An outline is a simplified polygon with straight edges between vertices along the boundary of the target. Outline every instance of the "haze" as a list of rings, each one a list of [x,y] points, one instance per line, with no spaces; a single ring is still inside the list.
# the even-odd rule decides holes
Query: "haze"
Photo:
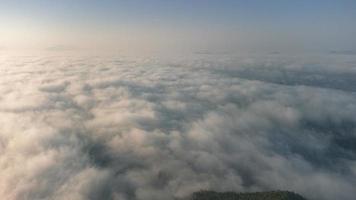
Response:
[[[70,47],[83,50],[111,50],[136,52],[164,51],[209,51],[220,52],[273,51],[295,52],[335,50],[355,50],[355,41],[356,29],[354,24],[356,4],[351,0],[333,1],[329,0],[297,1],[265,1],[257,0],[247,1],[225,0],[221,1],[205,0],[190,1],[184,0],[121,1],[109,0],[98,1],[90,0],[67,0],[57,1],[35,0],[28,1],[22,0],[3,0],[0,9],[0,43],[3,48],[12,49],[43,49],[55,47]]]

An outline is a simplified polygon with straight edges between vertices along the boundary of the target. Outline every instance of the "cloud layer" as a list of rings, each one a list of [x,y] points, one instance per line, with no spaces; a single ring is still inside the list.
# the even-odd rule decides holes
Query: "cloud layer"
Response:
[[[165,200],[183,198],[200,189],[243,191],[292,190],[312,199],[353,199],[356,195],[354,188],[356,184],[356,97],[355,92],[356,58],[352,56],[319,57],[313,58],[273,55],[256,57],[195,58],[164,61],[160,59],[145,59],[44,56],[19,57],[11,56],[1,56],[0,72],[0,199],[62,199]]]

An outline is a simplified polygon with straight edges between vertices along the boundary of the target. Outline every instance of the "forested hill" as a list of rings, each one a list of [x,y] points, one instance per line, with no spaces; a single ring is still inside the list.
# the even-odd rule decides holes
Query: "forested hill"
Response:
[[[251,193],[246,193],[224,192],[202,191],[200,191],[195,193],[191,196],[190,200],[306,200],[305,198],[298,194],[292,192],[284,191],[259,192]]]

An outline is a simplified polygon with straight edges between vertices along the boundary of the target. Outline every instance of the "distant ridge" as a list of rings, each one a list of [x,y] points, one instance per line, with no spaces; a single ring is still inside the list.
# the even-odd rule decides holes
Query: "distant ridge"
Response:
[[[71,51],[78,50],[78,48],[73,46],[61,45],[54,45],[56,46],[51,46],[46,48],[45,50],[48,51]]]
[[[307,199],[296,193],[287,191],[278,191],[262,192],[246,193],[224,192],[204,191],[201,191],[193,193],[189,200],[307,200]]]

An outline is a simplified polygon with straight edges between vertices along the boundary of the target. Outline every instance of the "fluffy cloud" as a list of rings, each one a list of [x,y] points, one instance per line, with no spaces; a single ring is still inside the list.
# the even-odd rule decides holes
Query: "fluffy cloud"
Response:
[[[200,189],[244,191],[289,190],[298,192],[312,199],[353,199],[356,195],[354,188],[356,184],[356,101],[355,90],[356,60],[354,56],[316,57],[286,57],[273,55],[256,57],[222,57],[211,59],[209,54],[206,58],[171,60],[155,59],[147,60],[116,58],[62,57],[58,56],[26,57],[1,56],[0,72],[0,199],[76,199],[151,200],[183,198]]]

